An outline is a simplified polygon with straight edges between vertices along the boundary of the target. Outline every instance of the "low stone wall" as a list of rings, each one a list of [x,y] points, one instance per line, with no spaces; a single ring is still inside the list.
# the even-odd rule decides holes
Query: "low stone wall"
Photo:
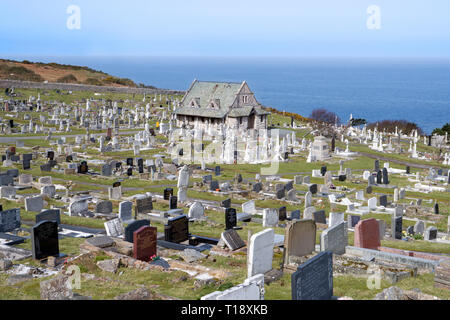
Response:
[[[181,91],[165,89],[138,88],[126,87],[99,86],[79,84],[54,83],[34,82],[26,81],[8,80],[0,79],[0,88],[21,88],[30,89],[57,90],[80,91],[105,92],[121,93],[132,94],[145,94],[149,95],[153,94],[176,95],[184,95],[185,91]]]

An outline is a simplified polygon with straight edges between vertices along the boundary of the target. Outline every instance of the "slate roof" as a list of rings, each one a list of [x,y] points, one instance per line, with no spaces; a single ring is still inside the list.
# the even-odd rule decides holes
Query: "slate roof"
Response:
[[[174,111],[175,114],[184,115],[203,117],[212,118],[224,118],[226,115],[228,110],[226,109],[220,109],[200,108],[192,107],[186,106],[188,107],[181,107]]]
[[[199,98],[200,100],[199,104],[201,108],[207,107],[210,103],[216,99],[220,99],[220,108],[227,109],[232,105],[243,83],[221,82],[215,82],[195,81],[189,90],[184,97],[182,103],[184,104],[188,104],[194,99]]]

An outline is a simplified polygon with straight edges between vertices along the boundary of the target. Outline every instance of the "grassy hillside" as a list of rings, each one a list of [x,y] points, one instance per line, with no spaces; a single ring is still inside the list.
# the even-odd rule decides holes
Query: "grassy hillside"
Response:
[[[131,80],[126,78],[120,78],[112,76],[103,72],[80,66],[65,65],[54,63],[46,63],[32,62],[25,60],[21,62],[10,60],[0,59],[0,79],[19,80],[25,81],[44,82],[42,81],[65,83],[74,83],[91,85],[106,86],[131,87],[145,87],[141,84],[138,85]],[[151,86],[144,86],[152,88]]]

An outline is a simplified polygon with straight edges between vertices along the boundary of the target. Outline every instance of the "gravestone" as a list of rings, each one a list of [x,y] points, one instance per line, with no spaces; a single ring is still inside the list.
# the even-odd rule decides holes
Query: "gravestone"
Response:
[[[380,169],[377,173],[376,182],[378,184],[382,184],[382,172]]]
[[[169,201],[169,208],[170,210],[177,209],[177,196],[170,196]]]
[[[375,160],[374,163],[374,172],[378,172],[380,169],[379,160]]]
[[[213,191],[217,191],[219,188],[219,182],[216,180],[212,180],[210,183],[210,190]]]
[[[330,212],[329,217],[329,224],[328,222],[329,227],[331,227],[344,221],[345,215],[343,212]]]
[[[132,243],[133,243],[133,233],[140,228],[144,226],[150,226],[150,221],[148,220],[139,220],[132,222],[126,226],[124,231],[125,233],[125,241]]]
[[[133,203],[130,201],[124,201],[119,204],[119,219],[124,222],[132,220],[132,209]]]
[[[378,250],[378,248],[381,244],[380,239],[380,233],[378,221],[373,218],[361,220],[355,225],[354,236],[354,246],[357,247]]]
[[[387,199],[387,195],[381,195],[379,198],[380,207],[381,206],[387,207],[388,203]]]
[[[316,194],[318,190],[318,188],[317,184],[312,184],[309,186],[309,190],[312,194]]]
[[[35,216],[35,218],[36,224],[41,222],[44,221],[52,221],[57,222],[58,226],[61,224],[60,215],[60,209],[50,209],[41,212]]]
[[[328,223],[326,222],[326,218],[325,211],[323,210],[318,210],[320,211],[315,211],[313,214],[313,220],[317,223],[324,224]]]
[[[248,260],[247,264],[248,270],[247,276],[251,277],[258,274],[263,274],[271,270],[272,270],[273,253],[274,241],[274,230],[270,228],[259,232],[251,236],[248,246]]]
[[[320,253],[303,264],[299,266],[296,272],[291,275],[291,282],[292,300],[330,300],[333,295],[333,260],[332,253],[326,251]]]
[[[389,181],[387,168],[383,168],[383,184],[387,185],[388,183],[389,185]]]
[[[283,187],[282,189],[278,189],[276,192],[276,198],[279,199],[283,199],[285,196],[285,190]]]
[[[345,253],[345,248],[348,244],[348,225],[345,221],[328,228],[321,233],[321,251],[328,251],[340,255]]]
[[[9,232],[14,230],[20,228],[21,225],[20,208],[17,208],[8,210],[2,211],[4,210],[0,211],[0,232]]]
[[[309,219],[304,219],[300,220],[295,220],[288,224],[285,230],[284,248],[286,252],[285,255],[285,263],[289,263],[289,257],[292,256],[300,257],[311,254],[315,250],[316,236],[316,224],[313,220]]]
[[[31,228],[31,242],[32,254],[33,258],[39,260],[44,259],[50,256],[58,256],[59,254],[58,226],[58,223],[54,221],[42,221]]]
[[[88,166],[86,161],[82,161],[80,165],[77,168],[77,173],[82,174],[87,174],[88,172]]]
[[[400,240],[402,239],[402,216],[394,216],[394,214],[391,218],[391,234],[392,238]]]
[[[0,197],[3,198],[15,198],[16,194],[16,188],[15,188],[11,186],[1,186],[0,189]]]
[[[227,208],[225,211],[225,225],[226,225],[225,229],[227,230],[232,229],[237,226],[237,216],[236,209],[234,208]]]
[[[292,220],[296,219],[297,220],[301,219],[301,214],[300,210],[295,210],[291,212],[290,219]]]
[[[436,227],[428,227],[425,231],[424,235],[424,239],[427,240],[436,240],[438,231]]]
[[[368,206],[369,210],[376,209],[377,207],[377,198],[375,197],[371,197],[373,198],[368,199]]]
[[[173,242],[178,243],[183,242],[189,239],[189,223],[188,218],[184,215],[178,217],[169,219],[164,229],[165,241]]]
[[[170,196],[173,196],[173,188],[165,188],[164,191],[163,196],[164,194],[164,200],[169,200]]]
[[[23,160],[22,163],[22,168],[23,170],[27,170],[31,169],[31,165],[30,161],[27,161]]]
[[[361,216],[355,215],[348,215],[347,218],[348,227],[353,228],[356,226],[361,219]]]
[[[231,199],[227,199],[222,201],[221,202],[221,207],[226,208],[230,208],[231,206]]]
[[[204,218],[204,208],[201,202],[195,202],[189,207],[188,217],[192,219],[199,219]]]
[[[269,208],[263,210],[263,224],[262,222],[263,227],[276,227],[278,223],[278,214],[276,210],[276,209]]]
[[[113,210],[113,206],[112,202],[108,200],[103,200],[105,201],[100,201],[96,204],[95,211],[96,213],[111,214]]]
[[[259,193],[262,189],[263,188],[263,184],[260,182],[258,182],[254,184],[252,188],[252,191],[255,192]]]
[[[287,210],[285,206],[278,208],[278,217],[279,221],[285,221],[287,218]]]
[[[133,164],[133,160],[135,159],[131,158],[127,158],[126,160],[126,164],[127,166],[131,166],[132,168]]]
[[[436,202],[434,205],[434,214],[439,214],[439,204]]]
[[[135,210],[136,216],[140,214],[144,214],[149,213],[153,210],[153,206],[152,197],[150,196],[147,197],[139,198],[136,199],[136,203]]]
[[[157,227],[143,226],[138,229],[139,230],[134,231],[133,236],[133,258],[139,260],[148,262],[151,261],[151,257],[155,256],[157,252]]]
[[[115,237],[119,237],[123,235],[124,234],[124,230],[123,225],[120,219],[114,219],[104,223],[105,228],[107,235],[108,236]]]
[[[112,167],[108,164],[104,164],[102,167],[102,175],[105,176],[111,176],[112,174]]]
[[[239,249],[245,246],[245,243],[241,238],[236,231],[236,230],[231,229],[225,231],[221,233],[221,238],[228,248],[232,251]]]
[[[417,221],[414,226],[414,233],[417,234],[423,235],[425,230],[425,225],[423,221]]]
[[[34,197],[29,197],[25,198],[25,210],[31,212],[40,212],[43,208],[44,205],[42,196],[36,196]]]

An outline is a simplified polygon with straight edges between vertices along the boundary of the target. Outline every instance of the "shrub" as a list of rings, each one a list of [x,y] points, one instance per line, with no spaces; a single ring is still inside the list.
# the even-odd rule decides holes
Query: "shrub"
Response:
[[[311,114],[310,117],[311,119],[316,121],[318,122],[330,124],[340,124],[340,120],[338,116],[333,112],[329,111],[325,109],[314,109]]]
[[[61,77],[57,80],[57,82],[64,83],[77,83],[78,81],[76,77],[72,74],[68,74],[68,75]]]

